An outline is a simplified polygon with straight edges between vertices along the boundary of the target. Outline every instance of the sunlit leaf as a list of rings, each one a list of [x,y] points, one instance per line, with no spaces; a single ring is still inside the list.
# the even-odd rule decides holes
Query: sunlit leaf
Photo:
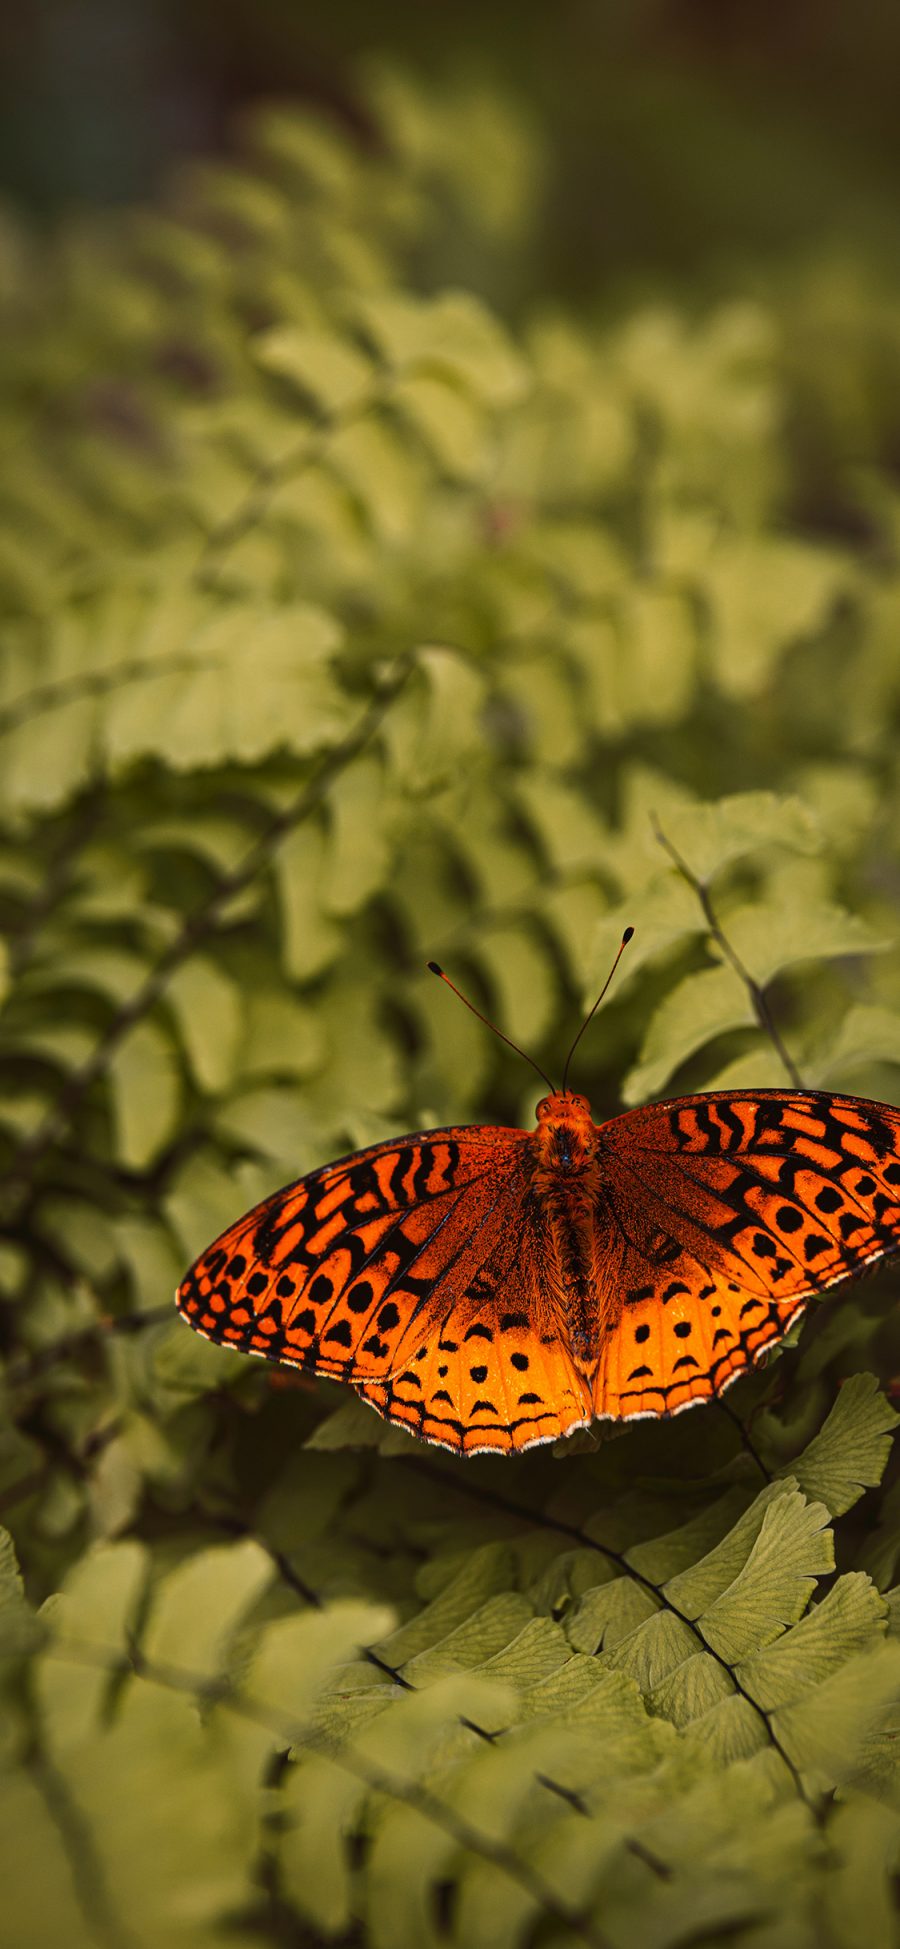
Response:
[[[823,1426],[803,1453],[787,1464],[787,1469],[808,1497],[821,1500],[833,1516],[840,1516],[853,1505],[865,1490],[880,1483],[890,1453],[891,1441],[900,1418],[885,1399],[872,1375],[863,1373],[851,1376],[845,1381]]]
[[[175,1052],[166,1031],[154,1021],[144,1019],[129,1031],[112,1058],[110,1076],[117,1137],[117,1151],[122,1163],[139,1171],[152,1162],[176,1132],[181,1102],[180,1078]]]
[[[816,853],[821,845],[821,835],[814,817],[800,799],[769,791],[737,793],[714,802],[660,812],[659,827],[697,879],[706,884],[730,862],[771,846],[797,851],[802,855]]]
[[[817,961],[836,956],[871,953],[888,948],[888,941],[879,937],[857,917],[835,907],[807,907],[801,912],[791,912],[760,901],[750,907],[729,914],[727,922],[728,939],[749,972],[763,987],[787,967],[802,961]]]
[[[208,957],[197,955],[176,971],[168,987],[168,995],[196,1080],[202,1089],[216,1091],[227,1087],[233,1074],[243,1027],[243,1013],[241,996],[234,983],[219,965]]]
[[[502,328],[471,293],[459,290],[424,301],[393,296],[366,300],[360,307],[360,319],[383,355],[400,370],[444,371],[468,385],[475,394],[496,405],[515,402],[528,386],[526,370]]]
[[[373,387],[372,367],[356,348],[328,333],[317,333],[292,326],[274,328],[257,338],[254,349],[259,362],[268,370],[291,381],[305,394],[331,413],[341,413],[358,406],[370,395]]]
[[[833,1567],[833,1544],[830,1532],[825,1527],[827,1512],[821,1504],[806,1504],[800,1496],[790,1495],[773,1502],[766,1510],[760,1532],[744,1567],[729,1587],[699,1616],[698,1627],[706,1643],[721,1656],[734,1660],[756,1646],[767,1643],[801,1615],[814,1589],[816,1577],[827,1573]]]

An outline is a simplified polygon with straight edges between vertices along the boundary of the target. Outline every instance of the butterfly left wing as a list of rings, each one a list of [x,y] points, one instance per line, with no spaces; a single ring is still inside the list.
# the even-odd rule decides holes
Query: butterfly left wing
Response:
[[[199,1257],[175,1295],[178,1309],[205,1337],[272,1360],[353,1381],[385,1376],[394,1370],[397,1349],[415,1320],[422,1332],[465,1289],[502,1232],[504,1199],[522,1173],[525,1132],[475,1127],[439,1130],[391,1141],[351,1155],[285,1187],[246,1214]]]
[[[594,1413],[613,1417],[668,1414],[720,1392],[768,1346],[781,1339],[807,1300],[900,1247],[900,1111],[864,1100],[803,1091],[750,1091],[690,1096],[627,1113],[603,1127],[602,1167],[608,1187],[606,1276],[622,1294],[622,1310],[604,1345],[594,1387]]]
[[[297,1182],[257,1206],[201,1255],[175,1296],[181,1313],[206,1337],[277,1362],[348,1380],[381,1415],[457,1452],[508,1450],[555,1438],[592,1416],[589,1395],[554,1327],[542,1279],[542,1256],[524,1131],[474,1127],[427,1132],[359,1152]]]

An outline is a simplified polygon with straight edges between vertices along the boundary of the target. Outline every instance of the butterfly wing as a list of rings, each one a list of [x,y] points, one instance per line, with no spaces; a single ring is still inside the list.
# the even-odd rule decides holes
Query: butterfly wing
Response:
[[[604,1345],[594,1387],[594,1412],[600,1416],[664,1415],[719,1393],[767,1347],[780,1339],[810,1298],[900,1247],[900,1111],[860,1099],[799,1090],[700,1094],[630,1112],[604,1126],[601,1161],[609,1199],[602,1217],[606,1256],[604,1275],[622,1295],[622,1310]]]
[[[551,1326],[543,1289],[526,1132],[474,1127],[427,1132],[361,1151],[290,1185],[253,1209],[203,1253],[180,1286],[175,1302],[189,1323],[213,1341],[351,1382],[381,1414],[457,1451],[519,1447],[551,1438],[591,1417],[590,1398]]]
[[[503,1228],[464,1295],[458,1296],[429,1337],[414,1326],[397,1351],[408,1358],[390,1377],[356,1386],[361,1396],[385,1416],[430,1441],[465,1454],[514,1451],[557,1439],[593,1418],[590,1388],[573,1364],[546,1281],[546,1242],[540,1209],[530,1190],[530,1174],[508,1185],[501,1204]]]

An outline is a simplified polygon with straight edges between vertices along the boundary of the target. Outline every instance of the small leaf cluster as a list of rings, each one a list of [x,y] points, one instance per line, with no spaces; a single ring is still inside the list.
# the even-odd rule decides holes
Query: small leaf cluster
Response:
[[[1,1514],[2,1799],[16,1940],[118,1949],[331,1942],[355,1945],[772,1944],[893,1944],[892,1882],[900,1833],[895,1731],[900,1675],[900,1499],[890,1456],[900,1341],[890,1273],[821,1303],[777,1359],[711,1407],[511,1461],[458,1462],[415,1443],[324,1382],[273,1385],[269,1370],[195,1338],[173,1314],[171,1293],[193,1256],[258,1197],[347,1149],[435,1123],[532,1120],[534,1081],[423,970],[436,957],[554,1077],[628,924],[636,932],[572,1077],[598,1115],[684,1088],[804,1085],[897,1098],[900,980],[894,942],[898,856],[897,306],[825,268],[768,297],[689,316],[660,303],[600,323],[550,307],[512,321],[454,272],[448,209],[491,251],[524,252],[541,159],[501,100],[436,100],[386,72],[373,77],[368,147],[292,111],[258,115],[239,161],[192,167],[155,208],[68,227],[54,243],[8,233],[2,294],[0,541],[0,906],[4,924]]]

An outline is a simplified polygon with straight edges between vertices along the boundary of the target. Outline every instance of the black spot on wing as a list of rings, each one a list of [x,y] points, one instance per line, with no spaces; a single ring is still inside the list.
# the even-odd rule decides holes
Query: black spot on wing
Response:
[[[816,1196],[815,1200],[816,1208],[827,1214],[835,1212],[841,1205],[843,1201],[841,1193],[833,1186],[825,1185]]]

